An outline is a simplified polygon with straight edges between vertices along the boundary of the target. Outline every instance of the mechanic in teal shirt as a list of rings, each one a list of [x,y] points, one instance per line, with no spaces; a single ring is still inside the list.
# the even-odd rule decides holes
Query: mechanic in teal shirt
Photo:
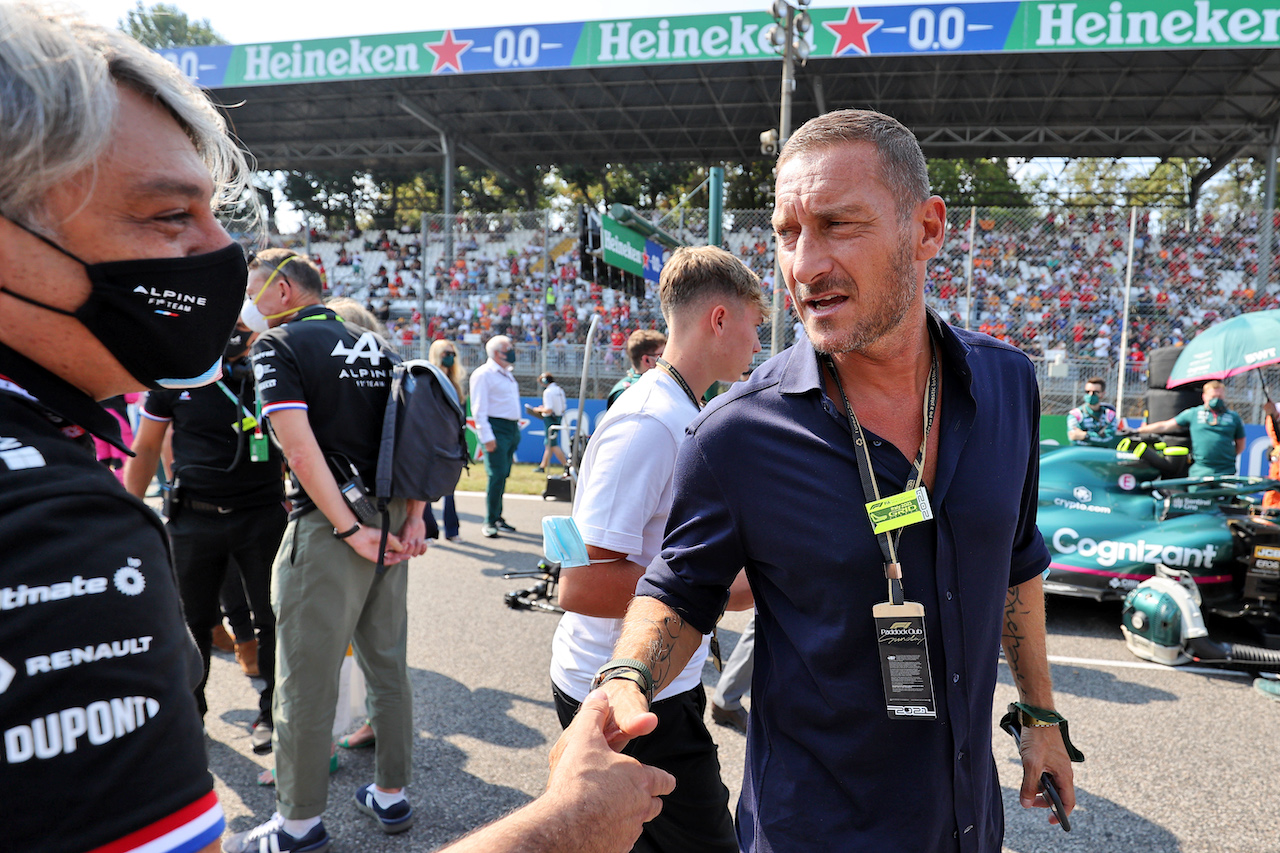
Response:
[[[1068,438],[1074,443],[1080,445],[1096,445],[1113,438],[1125,429],[1114,406],[1101,402],[1101,395],[1105,392],[1106,384],[1103,378],[1095,376],[1088,379],[1084,387],[1085,392],[1082,406],[1071,409],[1067,417],[1067,428]]]
[[[1138,428],[1139,433],[1158,433],[1174,431],[1179,426],[1189,428],[1194,459],[1188,473],[1190,477],[1209,476],[1229,476],[1237,473],[1237,456],[1244,451],[1245,441],[1244,425],[1240,416],[1227,408],[1224,385],[1221,381],[1213,380],[1206,383],[1202,393],[1203,405],[1184,410],[1172,419],[1144,425]]]

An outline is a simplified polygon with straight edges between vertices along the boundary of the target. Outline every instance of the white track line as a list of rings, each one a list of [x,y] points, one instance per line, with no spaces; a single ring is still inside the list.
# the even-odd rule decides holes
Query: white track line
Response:
[[[1227,669],[1193,666],[1179,666],[1173,667],[1150,662],[1082,658],[1053,655],[1049,655],[1048,660],[1052,663],[1088,666],[1097,666],[1136,669],[1155,670],[1170,672],[1180,672],[1207,675],[1222,675],[1243,678],[1252,678],[1252,674]]]

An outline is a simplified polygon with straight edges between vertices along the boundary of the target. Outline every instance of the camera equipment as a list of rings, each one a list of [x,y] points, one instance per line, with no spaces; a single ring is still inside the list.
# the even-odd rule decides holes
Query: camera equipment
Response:
[[[522,609],[537,610],[554,613],[564,613],[563,609],[556,604],[556,590],[560,568],[560,564],[542,559],[534,570],[521,572],[508,572],[503,575],[504,579],[529,578],[538,578],[537,582],[528,588],[511,591],[504,596],[504,602],[509,608],[518,610]]]

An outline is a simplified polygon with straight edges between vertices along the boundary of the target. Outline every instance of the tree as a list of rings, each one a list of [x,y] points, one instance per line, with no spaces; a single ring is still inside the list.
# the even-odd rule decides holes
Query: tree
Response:
[[[1006,207],[1026,207],[1030,205],[1030,199],[1009,172],[1008,162],[1003,158],[974,158],[970,159],[931,159],[927,162],[931,190],[953,206]]]
[[[125,20],[119,22],[119,28],[147,47],[157,50],[175,47],[224,44],[227,40],[214,30],[208,19],[193,21],[173,4],[157,3],[149,8],[143,6],[142,0],[138,0],[135,8],[127,12]]]
[[[1142,206],[1187,207],[1194,179],[1209,163],[1201,158],[1166,158],[1149,167],[1139,161],[1122,158],[1097,158],[1087,157],[1069,160],[1058,179],[1041,181],[1034,189],[1046,202],[1079,206]]]

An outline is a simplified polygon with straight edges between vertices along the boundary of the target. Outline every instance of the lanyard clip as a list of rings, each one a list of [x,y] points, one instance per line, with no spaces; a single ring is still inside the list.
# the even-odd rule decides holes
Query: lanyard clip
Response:
[[[894,605],[900,605],[904,603],[904,596],[902,584],[902,573],[900,563],[894,562],[885,562],[885,573],[888,583],[888,593],[890,603]]]

